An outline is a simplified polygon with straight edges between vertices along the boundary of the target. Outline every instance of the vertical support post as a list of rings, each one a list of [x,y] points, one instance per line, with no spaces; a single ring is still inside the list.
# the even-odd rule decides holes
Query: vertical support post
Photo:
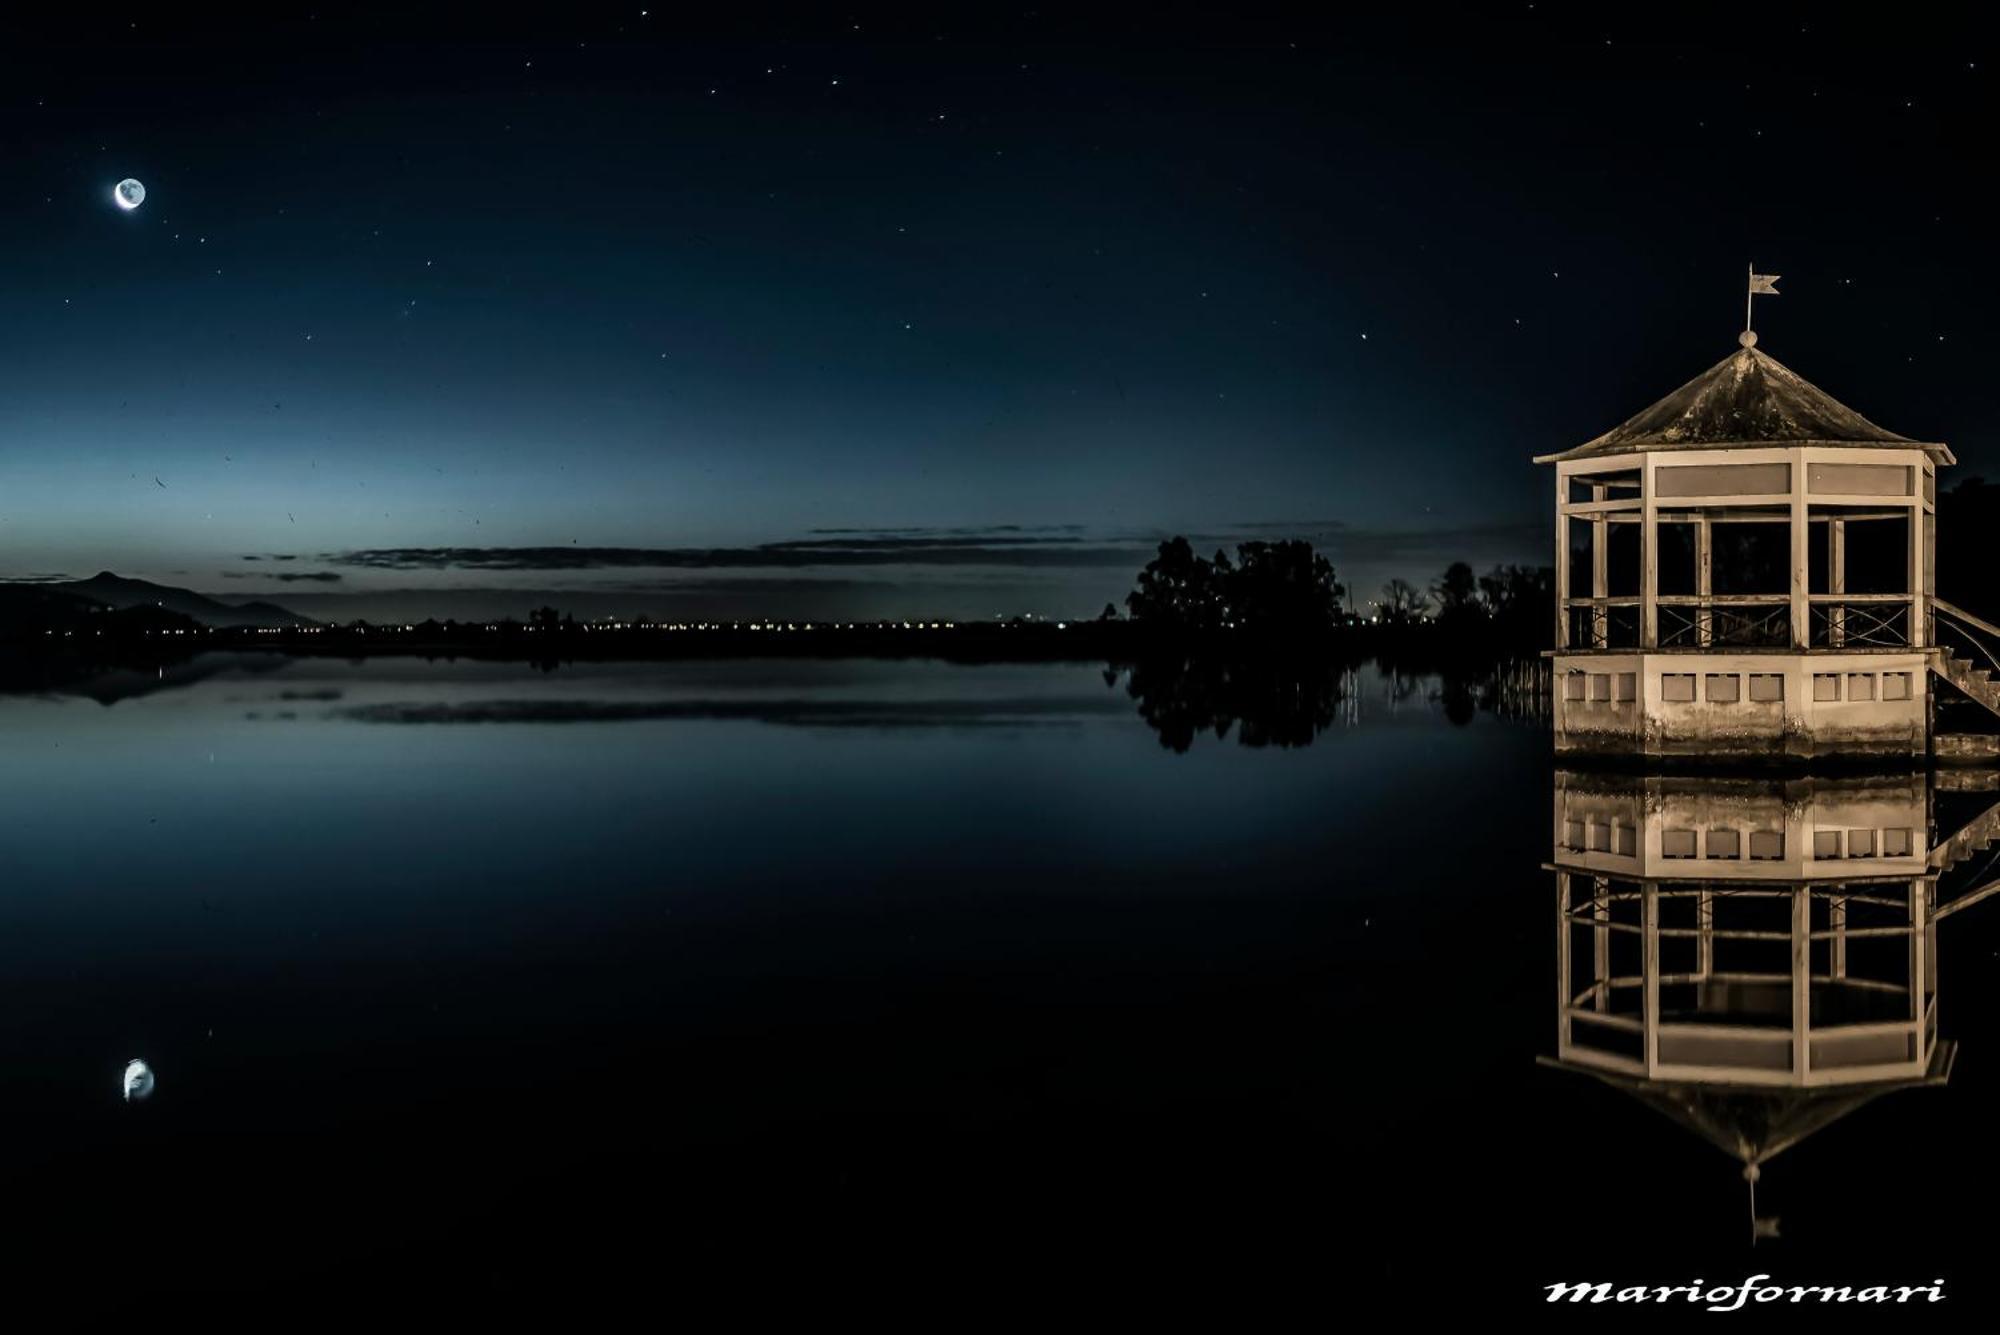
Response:
[[[1641,605],[1640,644],[1643,649],[1651,650],[1658,647],[1658,540],[1653,458],[1649,453],[1640,456],[1641,500],[1640,522],[1641,528],[1640,581]]]
[[[1658,891],[1656,883],[1646,882],[1642,891],[1643,982],[1644,996],[1644,1057],[1648,1077],[1654,1076],[1658,1068],[1659,988],[1659,950]]]
[[[1601,1012],[1609,1011],[1609,992],[1608,987],[1610,934],[1609,929],[1608,880],[1602,877],[1592,877],[1593,908],[1592,917],[1596,924],[1593,929],[1594,1008]]]
[[[1912,647],[1923,647],[1927,642],[1925,621],[1928,607],[1926,582],[1928,535],[1931,526],[1926,523],[1927,511],[1922,493],[1922,469],[1920,465],[1912,471],[1913,484],[1909,515],[1910,537],[1908,588],[1911,594],[1909,640]]]
[[[1556,549],[1555,554],[1556,612],[1555,645],[1558,650],[1569,646],[1569,619],[1568,602],[1570,595],[1569,546],[1567,500],[1568,475],[1563,465],[1558,464],[1556,471]]]
[[[1712,889],[1704,885],[1697,893],[1696,911],[1697,917],[1697,975],[1706,982],[1713,970],[1714,940],[1714,901]]]
[[[1845,519],[1837,516],[1828,516],[1828,592],[1837,595],[1845,594]],[[1844,644],[1845,606],[1836,603],[1829,606],[1829,644],[1835,648]]]
[[[1921,1026],[1925,1019],[1924,1008],[1925,975],[1927,963],[1927,925],[1926,882],[1922,877],[1910,881],[1908,893],[1911,931],[1910,966],[1911,1018]]]
[[[1808,588],[1809,540],[1805,458],[1803,448],[1790,451],[1791,511],[1791,620],[1792,644],[1795,649],[1804,650],[1810,647],[1810,604]]]
[[[1574,993],[1571,980],[1572,971],[1570,953],[1571,930],[1569,920],[1571,874],[1559,871],[1556,875],[1557,901],[1558,1021],[1557,1052],[1558,1058],[1567,1058],[1571,1043],[1572,1027],[1569,1010]]]
[[[1592,623],[1592,648],[1609,648],[1609,611],[1602,601],[1608,597],[1608,546],[1609,518],[1603,510],[1599,509],[1592,512],[1592,593],[1593,602]],[[1601,503],[1606,499],[1607,487],[1603,482],[1592,482],[1591,495],[1593,503]]]
[[[1701,649],[1711,647],[1713,637],[1713,621],[1708,601],[1713,595],[1713,536],[1709,511],[1704,508],[1697,512],[1696,533],[1696,594],[1701,601],[1696,611],[1696,642]]]
[[[1830,963],[1830,977],[1836,980],[1844,979],[1846,975],[1847,951],[1847,899],[1845,895],[1838,895],[1829,900],[1829,923],[1832,933]]]
[[[1927,1068],[1935,1031],[1934,1025],[1938,978],[1938,956],[1936,948],[1937,921],[1935,911],[1936,879],[1927,876],[1919,880],[1914,887],[1918,902],[1923,909],[1923,925],[1920,935],[1923,945],[1926,971],[1920,991],[1922,999],[1918,1007],[1920,1055]]]
[[[1793,1074],[1795,1083],[1806,1084],[1810,1074],[1810,933],[1811,911],[1810,887],[1802,885],[1793,888],[1791,943],[1793,1034]]]

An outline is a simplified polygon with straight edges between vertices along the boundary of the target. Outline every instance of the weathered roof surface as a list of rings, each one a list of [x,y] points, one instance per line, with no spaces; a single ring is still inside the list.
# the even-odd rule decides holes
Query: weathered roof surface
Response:
[[[1891,1081],[1855,1086],[1833,1086],[1803,1089],[1726,1087],[1686,1082],[1652,1082],[1626,1078],[1613,1082],[1641,1101],[1746,1165],[1765,1162],[1888,1091],[1920,1085],[1922,1081]]]
[[[1933,1050],[1929,1071],[1921,1076],[1806,1088],[1745,1086],[1716,1082],[1644,1079],[1548,1057],[1537,1057],[1538,1064],[1588,1075],[1629,1094],[1746,1165],[1765,1162],[1883,1094],[1913,1088],[1947,1085],[1957,1050],[1951,1040],[1940,1040]]]
[[[1552,462],[1632,452],[1762,445],[1816,443],[1854,447],[1923,448],[1947,463],[1954,461],[1945,445],[1915,441],[1877,426],[1753,346],[1744,347],[1617,427],[1574,449],[1538,457],[1536,462]]]

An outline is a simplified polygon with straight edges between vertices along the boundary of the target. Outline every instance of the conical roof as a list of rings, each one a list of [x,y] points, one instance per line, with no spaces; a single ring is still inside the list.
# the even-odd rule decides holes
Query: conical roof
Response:
[[[1912,1088],[1947,1085],[1956,1056],[1956,1044],[1942,1039],[1934,1046],[1928,1070],[1923,1076],[1811,1087],[1753,1086],[1717,1081],[1647,1079],[1544,1056],[1536,1058],[1539,1065],[1585,1074],[1625,1092],[1746,1165],[1761,1164],[1886,1093]]]
[[[1689,1082],[1660,1082],[1617,1080],[1615,1085],[1744,1164],[1760,1164],[1889,1091],[1919,1085],[1921,1081],[1886,1082],[1868,1085],[1793,1089],[1730,1088]]]
[[[1805,443],[1858,447],[1926,449],[1948,464],[1954,459],[1943,444],[1916,441],[1877,426],[1755,347],[1745,346],[1613,429],[1573,449],[1537,458],[1537,462],[1553,462],[1634,452]]]

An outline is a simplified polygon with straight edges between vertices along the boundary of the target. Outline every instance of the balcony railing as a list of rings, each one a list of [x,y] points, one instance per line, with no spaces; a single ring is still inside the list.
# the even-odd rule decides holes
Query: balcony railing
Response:
[[[1662,647],[1698,647],[1789,648],[1792,641],[1789,601],[1694,599],[1660,599],[1658,605],[1658,644]]]
[[[1794,649],[1791,600],[1776,595],[1717,595],[1704,597],[1674,595],[1656,599],[1657,647],[1664,649]],[[1912,638],[1912,597],[1905,594],[1813,594],[1809,600],[1807,647],[1818,649],[1906,648],[1921,642]],[[1641,599],[1628,597],[1570,599],[1566,604],[1569,647],[1577,649],[1642,648]]]
[[[1867,596],[1848,595],[1834,600],[1815,597],[1810,608],[1811,645],[1816,648],[1908,647],[1912,642],[1910,631],[1911,604],[1909,594]]]
[[[1638,648],[1641,644],[1641,603],[1637,596],[1599,599],[1571,599],[1567,606],[1569,647],[1581,649]]]

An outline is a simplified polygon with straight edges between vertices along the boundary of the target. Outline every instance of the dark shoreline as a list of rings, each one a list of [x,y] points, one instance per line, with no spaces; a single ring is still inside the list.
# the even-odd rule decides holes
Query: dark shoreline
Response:
[[[425,623],[410,627],[211,628],[93,642],[75,636],[0,641],[0,665],[87,665],[120,669],[166,664],[213,652],[255,652],[297,657],[360,658],[390,656],[525,662],[542,665],[574,662],[760,658],[924,658],[962,662],[1129,662],[1162,657],[1355,662],[1379,658],[1422,668],[1480,670],[1502,661],[1536,655],[1534,647],[1517,649],[1481,638],[1449,637],[1431,625],[1392,627],[1356,625],[1308,635],[1277,635],[1242,632],[1168,633],[1123,620],[1103,621],[833,626],[803,623],[741,623],[700,628],[504,625],[497,629]]]

